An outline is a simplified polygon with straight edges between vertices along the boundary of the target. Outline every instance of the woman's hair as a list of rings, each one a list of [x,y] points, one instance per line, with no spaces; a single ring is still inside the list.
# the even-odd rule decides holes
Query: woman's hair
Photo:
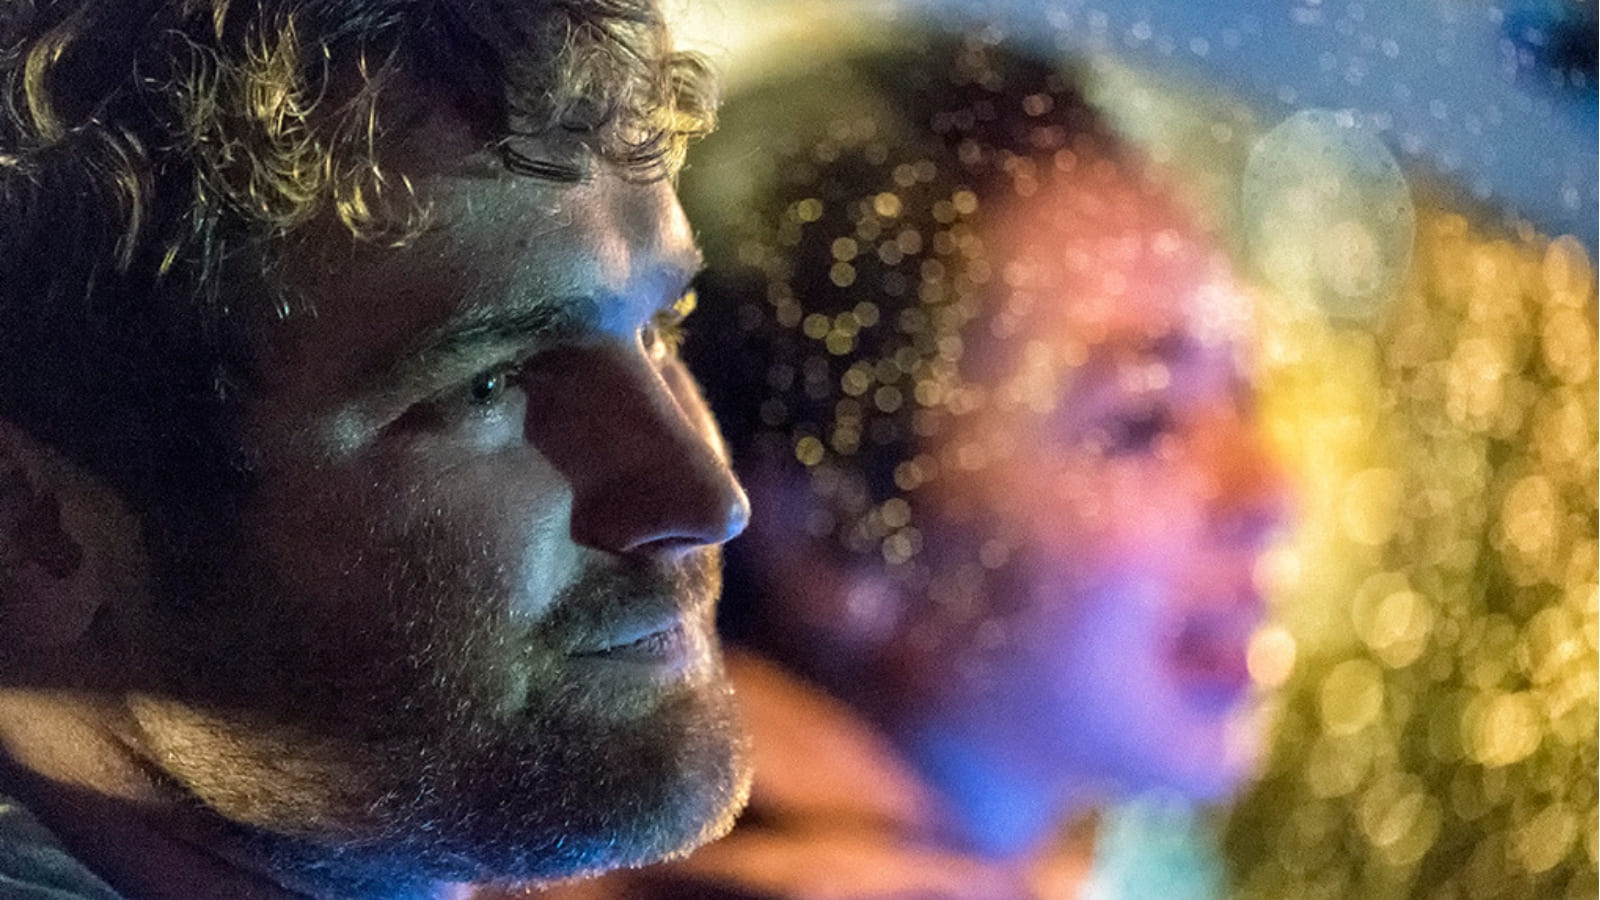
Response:
[[[685,180],[685,201],[702,232],[711,265],[699,291],[702,324],[685,347],[742,472],[805,486],[802,503],[781,513],[817,552],[850,566],[878,566],[912,595],[955,604],[993,578],[976,545],[921,552],[924,540],[951,524],[928,509],[924,486],[949,475],[936,440],[949,418],[970,411],[990,358],[1004,358],[1025,314],[991,241],[997,211],[1066,177],[1078,182],[1134,169],[1126,149],[1079,93],[1074,72],[976,36],[910,35],[895,48],[835,60],[737,94],[723,109],[723,129],[703,146]],[[750,598],[768,593],[758,549],[746,541],[730,545],[725,625],[734,638],[767,640]]]
[[[422,96],[455,105],[514,171],[560,180],[584,177],[572,159],[534,159],[515,138],[560,136],[637,178],[661,177],[677,171],[686,139],[710,129],[715,99],[707,69],[698,57],[673,51],[654,0],[13,0],[0,7],[0,338],[0,413],[133,493],[154,500],[180,486],[159,483],[175,455],[220,463],[227,398],[250,379],[235,312],[247,296],[292,315],[294,305],[262,276],[272,242],[329,209],[359,238],[403,243],[425,219],[403,178],[383,166],[385,132],[422,110]]]

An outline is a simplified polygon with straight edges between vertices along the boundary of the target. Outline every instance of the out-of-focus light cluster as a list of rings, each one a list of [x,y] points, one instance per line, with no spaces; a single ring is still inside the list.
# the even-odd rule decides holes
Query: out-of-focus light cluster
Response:
[[[1005,257],[984,224],[1008,203],[1070,179],[1088,196],[1120,178],[1111,162],[1113,143],[1087,115],[1073,80],[1041,63],[1011,69],[993,63],[986,40],[974,35],[953,58],[949,73],[925,73],[928,115],[881,107],[870,81],[846,82],[833,93],[860,107],[830,109],[822,139],[794,137],[790,123],[776,124],[760,149],[771,172],[762,202],[718,214],[730,220],[743,296],[733,315],[743,349],[766,341],[760,368],[747,379],[759,400],[760,435],[807,469],[811,496],[804,515],[809,535],[851,555],[888,564],[892,577],[927,590],[933,602],[963,621],[985,614],[988,574],[1005,568],[1015,549],[1008,534],[983,534],[966,553],[944,552],[935,560],[924,549],[930,520],[925,487],[973,476],[1010,452],[1003,439],[941,444],[949,424],[993,401],[1048,411],[1062,390],[1059,364],[1084,365],[1091,347],[1080,341],[1061,359],[1044,341],[1028,340],[1027,329],[1037,327],[1038,267]],[[1027,375],[994,390],[962,372],[975,321],[1028,359]],[[1114,227],[1097,203],[1057,211],[1085,235]],[[1077,253],[1110,253],[1097,245]]]
[[[1372,298],[1367,316],[1330,323],[1318,285],[1274,282],[1270,265],[1256,265],[1264,281],[1260,361],[1263,419],[1302,481],[1295,540],[1262,560],[1278,627],[1259,635],[1250,655],[1252,677],[1277,695],[1270,758],[1262,777],[1229,816],[1225,846],[1235,900],[1414,898],[1449,900],[1592,898],[1597,896],[1597,676],[1597,500],[1596,284],[1594,263],[1574,238],[1549,239],[1459,206],[1456,191],[1412,181],[1416,235],[1404,281],[1385,298]],[[1179,171],[1194,197],[1249,254],[1248,160],[1272,125],[1217,94],[1177,90],[1108,61],[1097,64],[1094,98],[1157,159]],[[1303,259],[1320,260],[1317,231],[1300,231]]]
[[[1308,474],[1305,524],[1279,579],[1279,603],[1302,653],[1284,690],[1272,759],[1263,780],[1233,814],[1228,842],[1238,898],[1592,898],[1597,895],[1596,274],[1581,245],[1573,239],[1496,238],[1436,202],[1420,203],[1415,266],[1381,327],[1372,335],[1284,315],[1268,345],[1267,409],[1278,418],[1280,437]]]

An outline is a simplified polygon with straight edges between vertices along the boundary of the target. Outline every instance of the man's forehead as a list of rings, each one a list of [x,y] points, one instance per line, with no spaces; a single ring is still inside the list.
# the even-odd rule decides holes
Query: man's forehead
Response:
[[[501,126],[485,122],[448,100],[431,99],[425,91],[422,98],[407,101],[394,117],[394,126],[383,134],[380,142],[380,168],[414,178],[445,174],[498,173],[515,175],[555,185],[577,183],[607,164],[584,138],[558,130],[539,134],[508,132]]]
[[[533,306],[566,303],[593,319],[592,328],[609,331],[638,316],[637,303],[658,306],[683,290],[700,266],[700,255],[674,192],[666,182],[638,182],[600,165],[576,183],[537,178],[509,170],[494,147],[477,143],[447,117],[426,121],[384,162],[395,183],[409,189],[424,226],[398,246],[356,239],[329,213],[287,238],[274,273],[291,299],[288,317],[267,316],[260,328],[279,364],[268,381],[319,381],[343,385],[360,372],[375,371],[453,320],[478,321],[503,313],[527,312]]]
[[[574,183],[553,182],[510,171],[487,153],[479,153],[450,169],[417,181],[418,194],[428,211],[430,223],[411,248],[402,248],[389,263],[401,268],[452,258],[466,262],[467,283],[479,292],[470,301],[498,305],[531,296],[588,298],[602,317],[627,304],[618,302],[636,294],[651,297],[657,303],[682,290],[701,267],[704,260],[673,189],[664,182],[638,183],[604,167]]]

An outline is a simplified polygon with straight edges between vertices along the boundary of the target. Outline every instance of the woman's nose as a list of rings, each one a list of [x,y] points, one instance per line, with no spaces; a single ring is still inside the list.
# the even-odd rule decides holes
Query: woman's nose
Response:
[[[1254,418],[1235,413],[1228,416],[1214,434],[1205,458],[1210,471],[1213,527],[1219,540],[1232,545],[1260,548],[1275,537],[1292,519],[1294,495],[1291,479]]]

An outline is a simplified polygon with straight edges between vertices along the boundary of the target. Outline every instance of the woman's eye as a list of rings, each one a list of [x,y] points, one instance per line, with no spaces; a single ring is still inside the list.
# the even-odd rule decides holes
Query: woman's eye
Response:
[[[1125,456],[1151,453],[1155,450],[1161,439],[1174,431],[1175,423],[1171,410],[1165,405],[1156,405],[1111,415],[1095,430],[1093,443],[1100,452],[1108,456]]]

